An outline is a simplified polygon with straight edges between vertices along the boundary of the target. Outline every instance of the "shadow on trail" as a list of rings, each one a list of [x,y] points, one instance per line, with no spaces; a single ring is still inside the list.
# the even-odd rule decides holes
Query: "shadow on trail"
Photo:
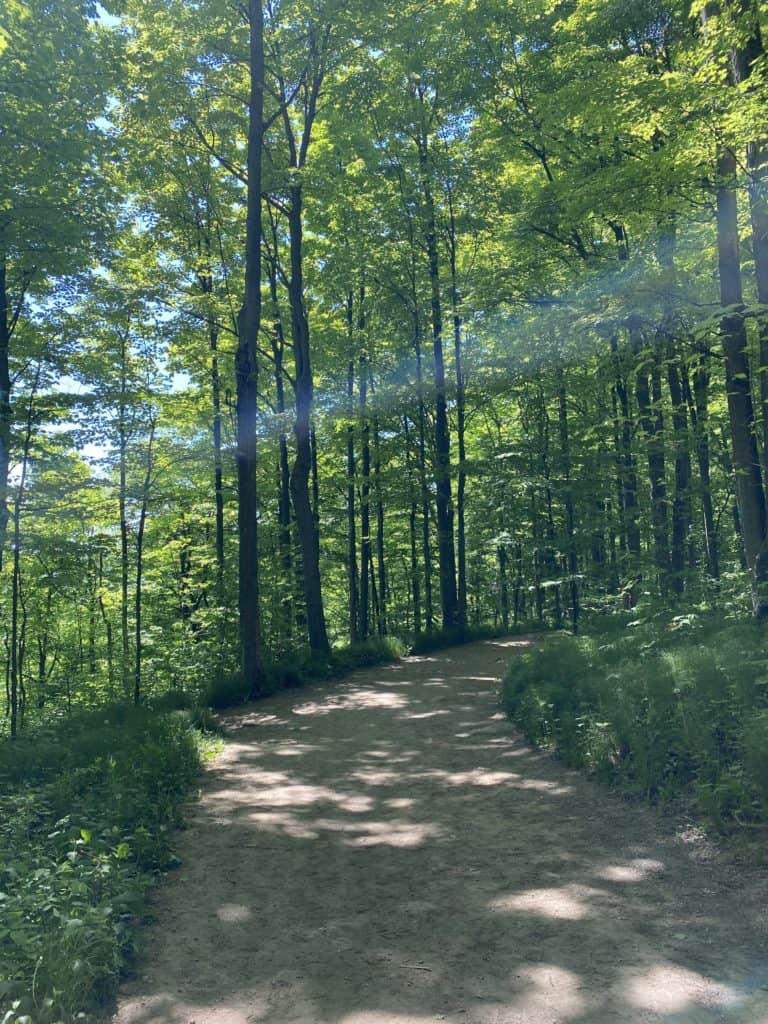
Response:
[[[496,708],[498,680],[515,646],[498,640],[360,673],[332,691],[285,695],[230,718],[231,743],[214,767],[181,845],[184,866],[162,896],[141,976],[129,985],[116,1019],[122,1024],[418,1024],[438,1020],[467,1024],[768,1024],[768,970],[761,913],[766,884],[717,861],[695,862],[685,844],[664,832],[648,809],[626,804],[526,746]]]

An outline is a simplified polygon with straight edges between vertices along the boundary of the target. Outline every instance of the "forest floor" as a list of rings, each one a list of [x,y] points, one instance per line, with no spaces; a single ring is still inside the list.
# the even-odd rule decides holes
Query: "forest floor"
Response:
[[[768,1024],[768,876],[712,849],[697,833],[584,779],[526,745],[499,710],[496,690],[507,663],[527,642],[519,638],[486,642],[355,673],[342,684],[283,694],[228,714],[226,748],[207,770],[201,798],[177,844],[183,867],[159,889],[137,976],[122,989],[114,1022],[125,1024],[420,1024],[440,1020],[455,1024]]]

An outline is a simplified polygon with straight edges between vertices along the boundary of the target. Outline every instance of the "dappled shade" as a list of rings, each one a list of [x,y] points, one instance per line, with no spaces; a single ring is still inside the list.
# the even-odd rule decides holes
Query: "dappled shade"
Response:
[[[232,712],[226,719],[232,731],[225,753],[210,769],[204,795],[183,838],[183,867],[161,897],[142,968],[121,1001],[117,1024],[410,1024],[441,1020],[459,1024],[760,1024],[768,1018],[768,964],[763,954],[765,881],[713,859],[691,865],[698,848],[676,836],[646,808],[613,797],[525,745],[497,710],[496,688],[505,647],[490,643],[450,652],[429,662],[415,660],[359,674],[329,692],[277,697],[258,711]],[[441,667],[441,689],[434,689],[436,661]]]

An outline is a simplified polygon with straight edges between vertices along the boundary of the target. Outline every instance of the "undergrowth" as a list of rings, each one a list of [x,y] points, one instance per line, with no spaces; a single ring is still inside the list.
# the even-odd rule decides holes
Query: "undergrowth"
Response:
[[[88,1019],[88,1013],[110,995],[134,956],[134,936],[146,893],[159,872],[175,864],[171,843],[173,829],[180,824],[180,805],[197,775],[207,743],[193,727],[191,714],[185,711],[164,713],[115,706],[74,714],[30,731],[17,740],[0,743],[0,1020],[5,1024],[48,1024]]]
[[[515,659],[508,671],[501,694],[508,716],[538,745],[556,750],[565,763],[650,800],[665,802],[684,795],[692,797],[698,809],[721,833],[768,824],[768,661],[765,654],[766,628],[750,623],[724,625],[716,619],[689,615],[661,623],[658,619],[608,619],[588,637],[559,636]]]
[[[396,637],[372,637],[363,642],[334,649],[326,656],[313,655],[308,652],[298,652],[293,656],[267,662],[262,686],[257,696],[267,696],[284,689],[297,688],[314,682],[339,678],[357,669],[389,663],[409,653],[421,655],[452,646],[517,633],[530,633],[537,628],[529,626],[523,628],[511,627],[506,629],[489,626],[477,626],[429,631],[416,636],[409,647]],[[203,706],[220,709],[244,703],[254,696],[242,674],[232,673],[212,679],[202,697]],[[195,696],[171,690],[156,702],[156,706],[171,707],[194,707]]]
[[[258,696],[264,696],[286,689],[297,688],[312,682],[339,678],[358,668],[369,667],[394,661],[406,653],[405,645],[395,637],[375,637],[357,644],[332,649],[327,656],[312,655],[308,652],[297,652],[294,657],[286,657],[278,661],[266,662],[264,682]],[[203,697],[204,703],[209,707],[218,709],[236,705],[247,701],[252,696],[248,684],[240,674],[231,674],[212,680]]]
[[[449,628],[422,633],[415,637],[411,646],[411,653],[418,655],[425,654],[448,647],[511,635],[521,635],[545,631],[545,627],[537,623],[506,627],[485,625]]]

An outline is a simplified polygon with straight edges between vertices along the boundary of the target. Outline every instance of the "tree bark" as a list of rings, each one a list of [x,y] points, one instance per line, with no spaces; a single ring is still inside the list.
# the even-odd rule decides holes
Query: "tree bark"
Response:
[[[153,445],[155,436],[156,422],[153,417],[150,422],[150,430],[147,449],[147,461],[142,493],[136,543],[135,625],[135,656],[133,702],[137,706],[141,703],[142,687],[142,658],[143,652],[142,629],[142,595],[143,573],[143,554],[144,538],[153,468]]]
[[[347,477],[347,567],[348,589],[348,615],[350,643],[355,644],[359,638],[359,600],[357,576],[356,519],[355,487],[356,483],[355,433],[354,387],[354,360],[350,354],[347,377],[347,397],[349,422],[346,433]],[[347,321],[351,352],[353,351],[354,333],[353,294],[350,290],[347,300]]]
[[[457,428],[458,462],[456,507],[457,511],[457,606],[458,623],[461,629],[466,629],[467,623],[466,529],[465,524],[466,462],[466,441],[465,437],[466,411],[465,382],[462,355],[462,326],[460,312],[457,269],[457,239],[452,194],[449,189],[448,196],[449,220],[449,259],[451,286],[451,306],[453,325],[454,354],[456,385],[456,422]]]
[[[711,488],[709,420],[708,397],[710,376],[708,366],[710,356],[708,352],[702,352],[693,373],[693,392],[689,397],[689,412],[693,428],[700,481],[700,496],[708,571],[713,579],[719,579],[719,556],[716,525]],[[687,387],[687,376],[683,376],[683,383]]]
[[[664,436],[662,413],[657,401],[657,394],[651,395],[651,384],[655,385],[654,392],[658,386],[658,353],[655,349],[643,351],[639,332],[635,328],[632,333],[633,352],[641,361],[636,370],[636,382],[635,393],[639,416],[646,443],[650,489],[651,518],[654,541],[654,560],[659,576],[660,587],[664,591],[669,577],[670,565]],[[653,370],[653,380],[651,376],[651,366]]]
[[[757,446],[745,323],[740,261],[737,194],[735,189],[737,176],[737,160],[732,150],[722,145],[717,160],[717,239],[721,305],[724,311],[720,324],[720,333],[725,356],[727,393],[730,425],[731,453],[735,478],[735,486],[745,557],[751,580],[753,615],[760,620],[768,615],[768,559],[766,555],[766,505]],[[706,26],[710,17],[718,10],[717,5],[708,2],[701,13],[702,23]],[[732,63],[731,79],[738,75],[736,54]]]
[[[5,255],[0,253],[0,569],[2,569],[5,544],[9,517],[8,500],[8,475],[10,467],[10,450],[12,419],[11,394],[11,382],[9,364],[9,355],[11,335],[11,315],[8,289],[7,268]]]
[[[374,486],[376,502],[376,515],[377,531],[376,542],[379,600],[379,635],[386,635],[388,631],[387,612],[388,588],[385,555],[385,532],[384,507],[381,477],[381,458],[378,416],[374,416],[373,422],[374,480]]]
[[[683,393],[680,371],[673,352],[669,352],[667,359],[667,371],[672,410],[674,449],[675,489],[672,510],[671,559],[671,584],[673,592],[680,595],[684,592],[685,582],[686,545],[691,522],[690,499],[691,477],[691,462],[689,444],[687,411]]]
[[[720,180],[717,197],[718,255],[720,278],[721,304],[726,311],[720,322],[720,330],[726,363],[726,382],[731,434],[731,451],[746,560],[752,579],[753,613],[760,619],[768,614],[768,596],[765,591],[766,577],[765,552],[766,526],[766,511],[755,432],[755,420],[751,389],[740,268],[737,201],[733,185],[736,172],[736,159],[730,151],[723,151],[718,161],[718,173]]]
[[[128,436],[127,413],[127,363],[128,327],[120,333],[120,385],[118,419],[119,479],[119,490],[118,499],[120,526],[121,584],[121,676],[123,696],[125,700],[130,700],[129,649],[129,552],[127,506],[127,458]]]
[[[458,607],[454,537],[454,520],[451,489],[450,436],[447,413],[446,387],[443,342],[443,326],[438,247],[434,202],[429,177],[428,138],[422,135],[419,145],[419,155],[425,216],[425,242],[428,258],[431,304],[435,389],[435,447],[436,509],[442,625],[445,630],[458,627]]]
[[[236,357],[238,510],[239,545],[239,577],[238,592],[241,669],[250,692],[255,695],[263,690],[264,681],[259,594],[257,460],[258,373],[257,347],[261,318],[262,172],[264,76],[263,14],[261,0],[249,0],[249,110],[247,156],[247,188],[244,298],[238,317],[238,341]]]
[[[567,394],[563,368],[559,365],[557,374],[558,390],[558,413],[563,483],[563,498],[566,516],[566,532],[568,548],[568,561],[571,620],[574,633],[578,632],[580,613],[578,579],[578,557],[576,541],[574,503],[571,476],[571,454],[569,430]]]
[[[370,423],[367,410],[368,373],[367,356],[363,350],[360,357],[359,382],[359,399],[361,430],[361,498],[360,502],[361,534],[360,595],[360,617],[359,634],[361,640],[366,640],[370,632],[371,589],[370,587],[372,555],[370,520],[370,484],[371,466],[370,443]],[[362,309],[362,290],[360,321],[364,324]]]

